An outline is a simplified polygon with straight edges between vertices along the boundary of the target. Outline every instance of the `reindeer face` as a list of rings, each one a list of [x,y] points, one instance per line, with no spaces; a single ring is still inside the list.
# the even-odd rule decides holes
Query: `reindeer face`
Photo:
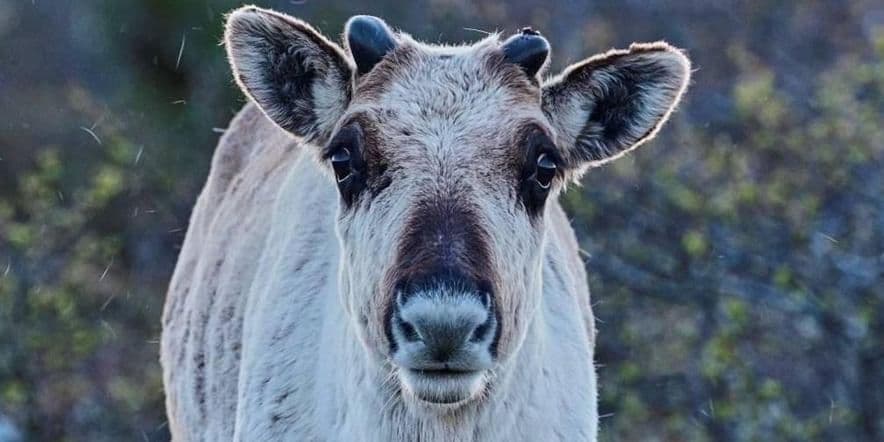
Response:
[[[379,365],[394,370],[404,395],[418,403],[457,406],[483,395],[492,372],[504,370],[512,361],[543,298],[541,274],[545,237],[545,209],[567,181],[575,179],[587,168],[619,156],[651,137],[682,95],[689,73],[686,57],[664,43],[644,45],[587,59],[544,84],[537,77],[547,62],[548,46],[543,38],[528,30],[502,43],[495,35],[469,47],[428,47],[390,29],[374,17],[353,17],[345,33],[347,52],[339,48],[304,23],[283,15],[249,6],[230,15],[226,39],[229,56],[240,85],[277,125],[317,146],[318,158],[340,191],[338,229],[342,252],[341,297],[367,351]]]
[[[353,100],[322,155],[330,161],[342,196],[339,225],[346,265],[350,308],[367,323],[366,342],[375,342],[399,369],[407,391],[431,402],[459,402],[480,392],[486,371],[498,360],[505,360],[524,332],[524,326],[539,301],[539,276],[543,237],[543,210],[547,197],[560,186],[552,130],[540,107],[540,90],[518,66],[505,61],[496,41],[490,40],[468,49],[438,53],[411,42],[402,42],[372,70],[357,81]],[[547,168],[538,172],[538,160]],[[453,387],[436,388],[440,382]]]

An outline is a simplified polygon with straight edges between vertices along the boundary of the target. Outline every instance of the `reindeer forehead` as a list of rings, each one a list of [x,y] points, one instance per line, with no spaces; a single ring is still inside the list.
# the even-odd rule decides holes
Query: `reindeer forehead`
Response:
[[[450,47],[428,46],[408,39],[390,53],[370,72],[358,79],[351,111],[391,117],[381,118],[385,124],[410,132],[447,129],[467,135],[471,132],[511,126],[521,120],[543,120],[540,108],[541,92],[536,80],[528,76],[516,66],[505,61],[497,37],[493,36],[471,46]]]

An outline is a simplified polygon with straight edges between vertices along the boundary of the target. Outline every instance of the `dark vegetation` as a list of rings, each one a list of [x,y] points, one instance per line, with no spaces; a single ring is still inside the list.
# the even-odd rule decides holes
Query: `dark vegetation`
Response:
[[[525,24],[542,30],[552,43],[555,69],[602,50],[660,37],[688,50],[697,70],[686,101],[658,140],[613,165],[592,171],[563,198],[585,250],[599,331],[598,353],[603,440],[884,440],[884,5],[870,0],[672,2],[660,0],[604,2],[453,1],[408,2],[256,1],[304,18],[335,37],[350,14],[371,12],[425,40],[456,42],[481,38],[472,28],[513,32]],[[0,1],[0,411],[0,441],[17,431],[24,440],[166,440],[158,351],[159,319],[166,285],[219,133],[244,101],[234,86],[219,43],[223,13],[238,5],[233,0],[53,0]]]

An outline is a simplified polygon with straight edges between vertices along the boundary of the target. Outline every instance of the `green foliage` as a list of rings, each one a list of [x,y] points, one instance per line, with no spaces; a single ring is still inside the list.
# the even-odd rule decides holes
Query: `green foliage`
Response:
[[[635,167],[656,174],[656,181],[642,180],[625,194],[610,198],[634,178],[620,179],[616,167],[590,176],[579,197],[570,194],[565,200],[573,213],[580,213],[582,201],[592,201],[593,210],[611,217],[624,216],[623,208],[646,207],[662,225],[646,226],[651,232],[629,229],[612,232],[603,216],[575,220],[587,233],[582,246],[590,253],[589,268],[628,288],[613,296],[592,287],[605,302],[595,309],[600,318],[601,363],[612,348],[627,348],[631,357],[600,370],[603,387],[607,376],[619,376],[614,382],[636,389],[602,389],[602,409],[624,417],[613,421],[609,429],[620,439],[694,439],[697,424],[706,428],[703,438],[753,440],[876,440],[881,433],[881,394],[865,382],[884,380],[881,361],[884,223],[882,166],[884,162],[884,59],[879,51],[866,57],[847,55],[814,79],[814,95],[801,101],[782,92],[776,72],[743,54],[740,62],[745,64],[732,89],[734,112],[728,131],[687,128],[690,145],[663,147],[657,155],[638,155]],[[656,321],[700,330],[700,336],[691,337],[698,347],[667,356],[698,355],[672,372],[649,362],[656,348],[678,338],[648,323]],[[668,417],[665,433],[652,433],[636,422],[661,419],[648,415],[648,383],[666,389],[670,382],[688,390],[684,402],[674,407],[656,407]],[[613,260],[609,256],[630,256],[634,239],[641,237],[646,259]],[[624,328],[631,319],[645,329],[613,340],[609,328]],[[678,305],[693,305],[692,314],[666,317]],[[628,312],[637,308],[649,316],[638,319]],[[649,190],[661,197],[646,197]]]

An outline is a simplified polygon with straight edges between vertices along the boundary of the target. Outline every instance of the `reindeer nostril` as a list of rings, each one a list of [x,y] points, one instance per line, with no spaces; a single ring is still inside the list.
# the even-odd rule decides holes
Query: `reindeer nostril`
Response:
[[[474,329],[470,337],[470,342],[476,343],[485,340],[489,333],[492,332],[495,325],[495,321],[492,306],[492,300],[490,292],[484,290],[478,293],[480,301],[485,308],[488,315],[485,321]]]
[[[479,297],[480,295],[480,300],[482,304],[486,309],[490,309],[491,301],[491,297],[489,292],[485,291],[481,291]]]
[[[485,322],[481,324],[473,330],[472,334],[470,337],[470,342],[475,343],[481,342],[488,336],[492,329],[494,325],[494,319],[493,315],[489,313],[488,317]]]
[[[498,329],[495,300],[492,291],[476,285],[468,286],[429,285],[416,291],[401,287],[397,286],[392,296],[387,325],[392,354],[398,362],[407,365],[424,364],[433,369],[441,369],[441,364],[449,363],[460,364],[472,358],[494,357],[494,342]]]
[[[419,342],[423,340],[420,334],[413,325],[405,321],[400,318],[397,318],[399,325],[400,330],[404,338],[409,342]]]

